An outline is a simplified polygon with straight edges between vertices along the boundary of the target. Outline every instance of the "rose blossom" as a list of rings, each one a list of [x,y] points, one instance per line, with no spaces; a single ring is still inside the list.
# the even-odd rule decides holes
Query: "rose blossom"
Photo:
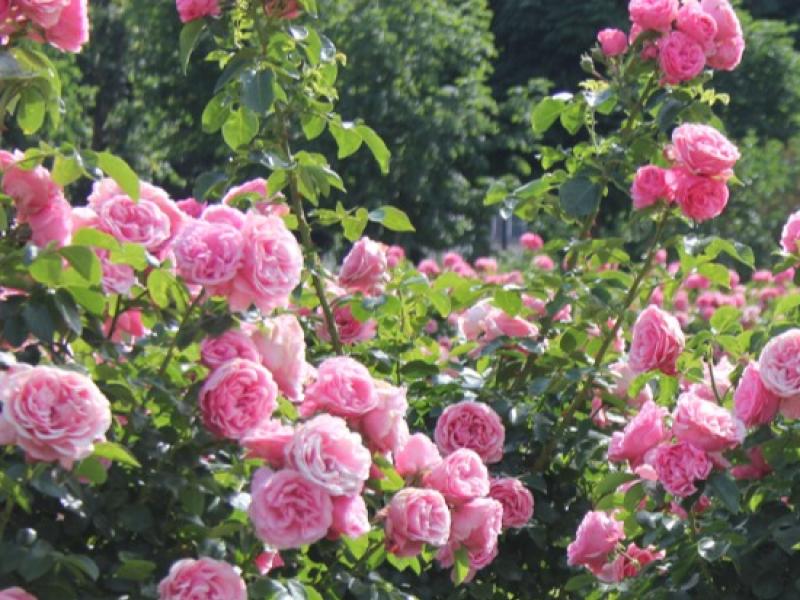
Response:
[[[306,479],[299,473],[290,469],[273,472],[265,467],[255,472],[251,486],[251,503],[249,509],[249,515],[258,537],[277,550],[297,548],[318,541],[326,535],[332,523],[333,515],[333,505],[330,495],[321,487]]]
[[[704,451],[686,442],[679,442],[675,444],[660,446],[656,452],[654,463],[659,480],[667,491],[675,496],[682,497],[689,497],[697,491],[694,482],[700,480],[706,480],[714,466]]]
[[[440,463],[442,459],[438,449],[434,443],[424,433],[416,433],[409,438],[405,445],[394,453],[395,468],[401,476],[406,477],[417,475],[431,469]]]
[[[0,590],[0,600],[37,600],[36,597],[28,593],[24,590],[18,587],[11,588],[7,588],[3,590]]]
[[[461,448],[467,448],[476,452],[485,463],[490,464],[498,462],[502,459],[505,436],[505,430],[498,414],[486,404],[472,401],[463,401],[454,405],[447,406],[438,419],[435,430],[435,438],[437,445],[444,455],[448,455]]]
[[[176,4],[181,22],[185,23],[208,16],[219,16],[221,12],[219,5],[218,0],[176,0]]]
[[[247,600],[247,589],[244,581],[236,570],[228,563],[204,557],[197,560],[187,559],[181,560],[173,564],[167,577],[161,581],[158,587],[159,600]]]
[[[657,405],[651,401],[647,401],[636,416],[627,424],[623,432],[614,432],[609,446],[608,455],[609,460],[613,462],[620,462],[629,461],[633,467],[641,463],[646,453],[666,439],[669,434],[663,418],[669,413],[666,409]]]
[[[757,363],[751,362],[744,371],[734,394],[734,399],[736,416],[748,427],[755,427],[770,423],[777,413],[780,403],[780,399],[766,388],[762,381]]]
[[[378,398],[378,406],[361,418],[360,428],[366,439],[370,448],[379,452],[394,452],[400,448],[404,447],[409,438],[409,429],[405,417],[408,407],[405,388],[392,386],[384,381],[375,381],[375,387]]]
[[[746,44],[744,38],[740,35],[720,40],[717,43],[713,54],[708,57],[708,65],[715,69],[727,71],[732,71],[741,64]]]
[[[344,259],[340,269],[338,281],[341,286],[352,292],[359,291],[365,294],[370,294],[380,290],[386,279],[387,266],[386,251],[383,245],[364,237],[358,240]]]
[[[492,498],[477,498],[453,510],[451,517],[452,522],[448,549],[454,552],[461,546],[467,550],[471,569],[476,571],[487,566],[496,557],[498,537],[502,530],[504,506],[498,501]],[[449,551],[444,554],[449,559]],[[443,567],[449,561],[445,559]]]
[[[727,409],[711,401],[702,398],[691,392],[686,392],[679,397],[677,405],[673,413],[673,422],[672,431],[677,438],[707,452],[718,452],[732,448],[742,443],[745,436],[745,429],[743,423],[732,415]]]
[[[87,43],[89,38],[88,0],[69,0],[69,4],[63,10],[57,23],[45,30],[45,37],[50,44],[59,49],[66,52],[76,53],[80,51],[83,45]]]
[[[765,387],[774,394],[784,399],[791,399],[800,396],[800,329],[791,329],[771,340],[763,349],[759,359],[759,367],[762,381]]]
[[[338,333],[340,342],[347,345],[354,344],[363,341],[369,340],[375,337],[377,329],[377,323],[373,318],[366,321],[360,321],[353,315],[350,305],[339,305],[332,308],[336,329]],[[322,318],[322,322],[316,327],[317,335],[323,340],[327,342],[331,341],[330,334],[324,314],[320,307],[319,312]]]
[[[42,28],[48,28],[54,26],[59,20],[62,13],[71,0],[14,0],[17,7],[22,13],[26,17]]]
[[[742,34],[741,24],[733,8],[728,0],[701,0],[701,9],[713,17],[716,22],[717,28],[717,38],[721,39],[739,36],[739,38]]]
[[[444,458],[442,462],[431,469],[424,477],[423,481],[425,486],[435,489],[442,493],[446,500],[453,505],[460,505],[472,499],[488,496],[490,485],[487,469],[477,454],[469,449],[461,448]]]
[[[28,223],[31,229],[31,240],[36,246],[45,247],[52,242],[58,247],[65,245],[69,242],[72,233],[71,222],[71,206],[68,201],[61,196],[57,196],[42,210],[28,217]]]
[[[265,576],[275,569],[284,566],[284,563],[278,551],[271,549],[265,549],[254,561],[258,570],[260,575]]]
[[[346,357],[333,357],[322,362],[318,369],[316,380],[306,390],[305,399],[300,412],[307,416],[319,410],[324,410],[334,415],[351,418],[362,416],[377,407],[379,400],[372,377],[366,367],[353,359]]]
[[[612,57],[624,54],[628,46],[628,42],[627,35],[622,31],[618,29],[607,28],[600,31],[597,36],[598,42],[600,43],[603,54],[608,57]]]
[[[668,31],[677,16],[679,8],[678,0],[631,0],[628,8],[631,21],[643,30]]]
[[[223,364],[213,371],[200,390],[199,401],[203,422],[207,429],[218,437],[237,440],[269,418],[277,406],[278,389],[269,371],[259,364],[251,360],[236,358]]]
[[[668,375],[675,375],[677,359],[683,351],[685,343],[684,336],[679,323],[674,317],[655,306],[651,305],[639,315],[633,329],[633,338],[630,350],[628,363],[634,373],[640,373],[655,369],[659,370]]]
[[[702,46],[691,37],[679,31],[674,31],[658,42],[659,50],[658,61],[666,83],[673,84],[689,81],[701,74],[706,64],[705,54]]]
[[[342,496],[333,498],[333,520],[329,536],[335,539],[342,535],[353,539],[361,537],[370,531],[370,526],[366,504],[363,497],[359,494],[351,496]]]
[[[544,246],[544,242],[540,236],[531,232],[527,232],[522,234],[520,238],[520,244],[526,249],[532,251],[536,251],[540,249]]]
[[[200,218],[203,222],[228,225],[240,231],[244,226],[246,219],[245,215],[239,210],[223,204],[215,204],[206,208]]]
[[[22,448],[29,459],[48,462],[57,461],[68,470],[75,461],[81,460],[92,454],[95,442],[105,440],[104,435],[111,425],[111,414],[109,402],[89,378],[76,372],[45,366],[38,366],[33,368],[21,367],[2,376],[0,388],[0,429],[5,432],[2,436],[6,443],[14,443]]]
[[[681,168],[674,168],[673,172],[677,183],[676,188],[676,199],[684,215],[700,223],[719,216],[726,208],[729,197],[729,190],[724,181],[701,176],[696,176]]]
[[[781,244],[785,252],[792,254],[796,254],[800,253],[800,211],[797,211],[789,217],[782,231]]]
[[[631,368],[627,361],[620,360],[609,366],[610,373],[613,379],[613,385],[609,391],[614,395],[622,399],[626,400],[629,405],[636,406],[641,406],[646,402],[653,399],[652,389],[646,385],[642,387],[638,395],[634,398],[629,395],[629,389],[633,383],[637,375]]]
[[[654,204],[659,200],[673,201],[675,197],[671,171],[654,165],[646,165],[637,170],[631,190],[634,208],[638,210],[645,208]]]
[[[715,39],[717,35],[717,24],[713,16],[703,10],[699,5],[696,0],[685,2],[678,13],[677,20],[677,28],[700,44],[707,54],[711,54],[715,49]]]
[[[458,328],[460,335],[471,341],[489,342],[501,336],[516,337],[532,337],[538,334],[538,330],[535,325],[519,317],[512,317],[500,309],[491,305],[491,300],[487,299],[479,302],[464,312],[458,319]]]
[[[2,191],[14,200],[17,213],[17,220],[21,223],[27,223],[32,216],[44,210],[52,203],[63,198],[63,191],[52,179],[51,173],[44,167],[39,165],[29,170],[22,169],[14,165],[15,162],[24,158],[18,150],[13,154],[7,153],[7,164],[3,166]]]
[[[287,463],[307,479],[323,488],[332,496],[352,495],[360,493],[363,485],[369,476],[371,461],[371,454],[363,445],[360,435],[349,430],[346,423],[343,419],[326,414],[321,414],[297,427],[293,438],[286,448]]]
[[[489,496],[501,503],[503,508],[502,517],[502,528],[521,528],[527,525],[533,515],[534,507],[534,500],[530,491],[517,478],[493,478],[490,483]]]
[[[285,450],[294,437],[294,428],[276,419],[268,419],[246,433],[240,440],[241,445],[245,448],[247,457],[265,459],[273,468],[282,468],[285,464]]]
[[[248,335],[239,330],[231,329],[218,336],[205,338],[200,345],[201,361],[207,367],[214,369],[231,360],[237,358],[245,359],[255,362],[260,362],[259,353],[254,343]]]
[[[295,315],[284,314],[270,319],[264,319],[261,324],[261,329],[253,334],[252,339],[260,355],[262,364],[270,371],[281,392],[293,401],[298,402],[302,399],[302,388],[309,370],[305,357],[305,342],[303,330]]]
[[[202,215],[207,206],[205,203],[199,202],[194,197],[190,197],[182,200],[176,201],[176,206],[185,214],[190,217],[199,219]]]
[[[451,526],[451,515],[444,498],[438,491],[430,489],[405,488],[396,493],[386,510],[385,537],[387,550],[398,557],[413,557],[421,552],[423,544],[429,544],[437,547],[445,545],[449,538]]]
[[[236,229],[228,225],[208,223],[196,220],[183,228],[174,241],[172,247],[175,255],[177,272],[190,285],[208,286],[210,295],[224,295],[228,287],[224,285],[233,279],[239,268],[244,252],[244,240],[242,234]]]
[[[602,511],[590,511],[584,517],[577,530],[575,539],[567,548],[568,563],[570,566],[583,565],[599,568],[605,561],[609,554],[625,536],[623,523],[617,520],[614,516]]]
[[[102,285],[103,289],[106,294],[116,294],[127,295],[131,288],[136,282],[136,277],[134,269],[130,265],[122,264],[116,264],[111,261],[109,252],[104,249],[96,249],[95,252],[100,259],[102,271]]]
[[[692,173],[696,175],[703,175],[711,177],[729,177],[740,156],[738,148],[716,129],[707,125],[688,123],[677,127],[672,134],[672,147],[678,161]]]

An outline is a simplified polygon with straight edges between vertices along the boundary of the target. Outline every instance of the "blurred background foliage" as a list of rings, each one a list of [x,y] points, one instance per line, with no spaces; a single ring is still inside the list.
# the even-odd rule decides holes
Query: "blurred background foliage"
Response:
[[[607,26],[627,27],[625,0],[322,0],[323,28],[349,60],[343,72],[341,112],[348,118],[362,118],[383,136],[393,153],[391,174],[383,178],[366,151],[336,166],[345,178],[349,193],[339,199],[347,206],[393,204],[408,212],[420,234],[387,241],[421,245],[407,248],[414,259],[431,250],[457,247],[474,256],[490,250],[490,222],[497,208],[482,206],[482,197],[493,178],[529,179],[537,173],[536,140],[527,115],[535,101],[550,90],[575,89],[581,78],[579,55],[593,45],[597,30]],[[93,41],[79,57],[55,57],[65,67],[67,120],[59,133],[60,141],[110,150],[129,160],[143,177],[159,182],[179,198],[191,195],[194,178],[222,162],[224,151],[216,137],[201,132],[200,115],[213,90],[216,68],[193,60],[186,77],[179,68],[177,42],[181,27],[172,1],[92,0]],[[732,73],[716,74],[715,87],[731,94],[731,105],[719,107],[719,114],[744,151],[737,174],[743,184],[735,189],[728,212],[704,229],[749,243],[762,261],[770,256],[786,216],[800,205],[800,30],[800,4],[795,0],[743,0],[738,3],[749,44],[743,66]],[[610,213],[630,210],[628,203],[613,197],[608,200]],[[600,227],[611,229],[621,220],[608,213]],[[532,228],[547,234],[546,225],[533,223]]]

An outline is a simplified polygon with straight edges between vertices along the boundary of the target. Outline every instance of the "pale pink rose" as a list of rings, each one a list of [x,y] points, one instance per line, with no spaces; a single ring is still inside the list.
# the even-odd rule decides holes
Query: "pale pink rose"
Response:
[[[620,360],[610,365],[609,369],[613,379],[613,385],[609,390],[613,395],[622,399],[626,400],[629,405],[636,406],[641,406],[648,401],[653,399],[652,389],[646,385],[642,387],[638,395],[634,398],[630,396],[629,389],[638,375],[631,368],[627,361]]]
[[[377,322],[372,319],[362,322],[355,318],[352,313],[350,305],[345,304],[332,307],[334,319],[340,342],[347,345],[369,340],[375,337],[377,330]],[[331,341],[330,333],[321,308],[317,311],[323,320],[316,328],[317,334],[321,339],[327,342]]]
[[[742,37],[742,29],[738,18],[733,8],[728,0],[701,0],[701,8],[715,19],[717,26],[717,38],[721,39],[739,36]]]
[[[679,442],[675,444],[660,446],[656,451],[654,463],[659,480],[667,491],[676,497],[689,497],[697,491],[695,481],[707,479],[712,469],[713,465],[706,452],[686,442]]]
[[[47,28],[54,26],[59,21],[62,13],[69,4],[71,0],[15,0],[16,7],[20,10],[23,15],[40,27]]]
[[[71,205],[61,196],[57,196],[42,210],[28,217],[28,222],[32,233],[31,240],[37,246],[44,248],[50,243],[54,243],[57,248],[68,244],[72,234]]]
[[[260,575],[265,576],[275,569],[284,566],[284,562],[277,550],[267,549],[265,551],[258,555],[254,561]]]
[[[406,389],[402,387],[396,387],[382,381],[375,381],[375,388],[378,399],[378,406],[361,418],[360,428],[367,441],[369,447],[374,451],[383,452],[393,452],[405,446],[409,438],[409,429],[405,417],[408,407],[408,403],[406,399]]]
[[[555,269],[555,264],[552,258],[546,255],[540,255],[533,258],[533,263],[534,267],[540,270],[547,271],[551,271]]]
[[[772,283],[774,279],[773,275],[770,271],[764,270],[758,270],[753,273],[752,281],[758,283]]]
[[[305,342],[303,330],[295,315],[285,314],[269,319],[262,320],[262,327],[251,337],[261,357],[261,362],[272,374],[282,393],[293,401],[298,402],[302,399],[302,388],[309,370],[305,357]]]
[[[759,359],[759,367],[762,381],[765,387],[774,394],[783,399],[790,399],[800,396],[800,329],[792,329],[772,339],[763,349]]]
[[[384,246],[365,237],[364,237],[355,243],[353,247],[344,259],[339,272],[338,282],[343,287],[352,292],[359,291],[365,294],[370,294],[380,291],[387,278],[387,267],[386,251]]]
[[[668,413],[667,409],[658,406],[653,401],[649,401],[644,404],[639,412],[626,426],[623,432],[614,432],[609,446],[608,455],[609,460],[613,462],[620,462],[629,461],[632,466],[636,466],[642,462],[646,453],[669,437],[669,431],[665,425],[664,418]]]
[[[388,247],[386,254],[387,256],[387,264],[389,268],[395,268],[406,258],[406,254],[404,248],[400,246],[396,245],[392,245]]]
[[[671,171],[654,165],[646,165],[637,170],[631,190],[634,208],[638,210],[651,206],[660,200],[673,201],[675,197],[675,193]]]
[[[333,520],[329,536],[334,539],[343,536],[355,539],[364,535],[370,531],[370,524],[366,505],[364,499],[361,495],[355,495],[351,496],[341,496],[333,498]]]
[[[411,477],[431,469],[440,463],[442,459],[438,449],[434,443],[424,433],[416,433],[409,438],[405,445],[394,454],[395,467],[398,473],[404,477]]]
[[[3,590],[0,590],[0,600],[37,600],[36,597],[28,593],[24,590],[18,587],[11,588],[7,588]]]
[[[677,438],[707,452],[719,452],[736,447],[745,439],[745,428],[742,422],[731,414],[729,410],[711,401],[701,398],[691,391],[680,395],[676,408],[673,413],[673,420],[672,431]]]
[[[0,389],[0,421],[5,422],[6,438],[9,431],[13,431],[14,443],[22,448],[29,459],[48,462],[57,461],[65,468],[69,469],[75,461],[84,459],[93,452],[95,442],[105,440],[104,435],[111,425],[111,414],[109,402],[92,381],[82,374],[51,367],[39,366],[32,368],[21,368],[10,372],[2,378]]]
[[[298,242],[279,217],[251,214],[246,221],[243,231],[245,252],[242,261],[242,267],[233,281],[229,304],[233,311],[247,310],[254,303],[262,312],[269,312],[276,308],[284,308],[288,305],[289,295],[300,282],[303,263],[303,256]]]
[[[438,265],[434,260],[430,259],[423,259],[419,264],[417,268],[419,272],[425,275],[430,278],[434,278],[439,275],[441,271]]]
[[[642,373],[650,370],[657,369],[668,375],[675,375],[677,359],[683,351],[685,344],[685,339],[679,323],[673,316],[652,305],[644,310],[638,317],[633,330],[633,338],[630,350],[628,362],[634,373]]]
[[[270,197],[266,180],[262,178],[258,178],[248,181],[238,186],[235,186],[228,191],[222,199],[222,205],[228,205],[235,204],[237,200],[244,198],[251,198],[259,201],[268,200]]]
[[[228,225],[238,230],[243,228],[246,220],[245,215],[239,210],[223,204],[216,204],[206,208],[203,213],[200,219],[208,223],[223,224]]]
[[[800,210],[790,215],[782,231],[781,244],[785,252],[792,254],[796,254],[800,253]]]
[[[178,274],[190,285],[207,286],[210,295],[224,295],[227,283],[235,277],[241,263],[245,249],[243,236],[238,230],[228,225],[207,223],[203,221],[195,220],[184,227],[173,242],[173,250]]]
[[[763,451],[759,445],[748,450],[747,453],[750,463],[739,465],[731,469],[731,474],[735,479],[744,480],[758,480],[762,479],[772,472],[772,469],[763,456]]]
[[[676,19],[679,9],[678,0],[631,0],[628,8],[631,21],[644,30],[667,31],[671,28],[672,22]]]
[[[82,46],[89,41],[89,35],[88,0],[69,0],[69,4],[63,10],[57,23],[45,30],[45,39],[53,46],[63,51],[74,53],[80,52]]]
[[[483,403],[471,401],[464,401],[447,407],[438,418],[435,430],[435,442],[444,455],[448,455],[460,449],[465,448],[475,451],[487,465],[498,462],[502,459],[505,436],[505,429],[498,414],[490,407]]]
[[[333,521],[333,504],[330,496],[323,488],[308,480],[296,471],[289,469],[273,472],[265,467],[255,471],[251,486],[251,501],[249,509],[250,519],[254,526],[256,534],[261,540],[277,550],[292,549],[316,542],[325,537]]]
[[[181,560],[173,564],[167,577],[161,581],[158,587],[159,600],[247,600],[247,589],[244,581],[238,572],[228,563],[204,557],[197,560],[187,559]]]
[[[483,273],[496,273],[498,269],[498,264],[496,259],[489,257],[480,257],[475,260],[475,269]]]
[[[199,395],[199,403],[204,424],[209,431],[218,437],[237,440],[269,418],[277,406],[278,389],[269,371],[256,362],[250,360],[235,358],[223,364],[214,370],[201,388]]]
[[[127,295],[130,290],[136,282],[136,277],[134,269],[130,266],[125,264],[115,264],[110,259],[110,253],[104,249],[96,249],[95,252],[98,256],[100,260],[102,269],[102,286],[105,293]]]
[[[628,39],[626,33],[618,29],[607,28],[600,31],[597,36],[597,39],[600,44],[603,54],[608,57],[614,57],[625,53],[628,47]]]
[[[489,342],[502,336],[513,337],[535,337],[538,333],[538,327],[520,317],[512,317],[500,309],[491,305],[491,300],[487,299],[479,302],[470,308],[458,318],[457,326],[460,334],[471,341]]]
[[[714,52],[708,58],[708,65],[715,69],[727,71],[734,71],[741,63],[746,46],[744,38],[740,36],[735,36],[717,41]]]
[[[517,478],[493,478],[490,483],[489,496],[501,503],[503,508],[502,517],[503,528],[521,528],[526,526],[533,516],[534,508],[534,499],[530,491]]]
[[[688,123],[677,127],[672,134],[672,147],[679,162],[693,174],[711,177],[729,177],[740,156],[738,148],[715,128],[701,124]]]
[[[247,432],[239,441],[246,450],[246,457],[251,458],[261,458],[274,468],[283,468],[286,462],[285,452],[287,447],[294,437],[294,429],[289,425],[285,425],[277,419],[268,419]]]
[[[255,362],[260,362],[260,355],[254,343],[248,335],[239,330],[231,329],[218,336],[205,338],[202,342],[200,348],[202,363],[209,368],[214,369],[235,358],[245,359]]]
[[[532,251],[536,251],[541,249],[544,245],[542,238],[538,235],[531,232],[527,232],[522,234],[520,238],[520,244],[526,249]]]
[[[792,398],[781,398],[780,405],[779,411],[786,419],[800,419],[800,396],[796,396]]]
[[[736,416],[748,427],[755,427],[770,423],[777,413],[780,403],[780,399],[766,388],[761,379],[758,364],[751,362],[744,371],[734,394],[734,399]]]
[[[5,168],[2,181],[2,191],[14,200],[17,213],[17,220],[21,223],[27,223],[31,217],[46,209],[49,205],[63,198],[63,191],[52,179],[50,172],[42,166],[37,166],[32,169],[27,170],[14,166],[12,161]],[[16,161],[23,159],[23,155],[16,150],[9,160]]]
[[[691,273],[685,280],[683,284],[685,289],[708,289],[711,285],[711,281],[707,278],[697,273]]]
[[[318,369],[316,379],[306,390],[304,403],[301,408],[301,414],[309,415],[319,410],[324,410],[334,415],[351,418],[363,416],[377,407],[379,400],[373,379],[366,367],[353,359],[345,357],[333,357],[322,362]]]
[[[660,67],[666,83],[673,84],[689,81],[701,74],[706,64],[705,52],[702,46],[691,37],[679,31],[674,31],[658,41],[659,53],[658,58]]]
[[[461,448],[444,458],[442,462],[431,469],[423,478],[424,485],[439,491],[451,505],[461,505],[475,498],[480,498],[488,495],[490,487],[488,472],[479,455],[473,451],[465,448]]]
[[[193,218],[199,219],[202,215],[207,206],[205,203],[199,202],[194,197],[190,197],[176,202],[176,206],[186,215]]]
[[[424,544],[439,547],[445,545],[450,537],[451,519],[450,511],[442,494],[435,490],[412,488],[405,488],[396,493],[386,510],[385,529],[386,550],[399,557],[412,557],[420,553]]]
[[[576,539],[567,547],[568,565],[573,566],[582,565],[599,568],[604,564],[608,556],[625,536],[623,522],[617,520],[613,515],[600,511],[590,511],[584,517],[576,532]]]
[[[287,463],[310,481],[325,489],[331,496],[353,495],[361,493],[364,482],[368,479],[371,462],[370,452],[363,445],[360,435],[348,429],[346,422],[338,417],[321,414],[297,427],[293,438],[286,449]]]
[[[498,537],[502,530],[504,508],[502,503],[492,498],[479,498],[453,509],[451,516],[451,530],[448,544],[454,551],[463,546],[467,551],[470,558],[470,567],[476,571],[488,565],[496,555]]]
[[[181,22],[185,23],[208,16],[219,16],[221,12],[218,0],[176,0],[176,5]]]
[[[707,55],[712,53],[716,50],[715,40],[717,33],[717,24],[713,16],[703,10],[696,0],[691,0],[684,3],[678,13],[677,20],[677,29],[689,36],[701,45]]]

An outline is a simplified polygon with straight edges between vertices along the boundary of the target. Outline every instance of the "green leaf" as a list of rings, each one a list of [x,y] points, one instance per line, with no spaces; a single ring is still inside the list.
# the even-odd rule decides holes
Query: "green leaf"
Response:
[[[87,246],[100,248],[108,250],[114,250],[119,248],[119,244],[113,236],[95,229],[89,228],[81,228],[73,235],[72,242],[72,246]]]
[[[712,476],[708,481],[710,487],[714,496],[720,499],[728,511],[734,514],[740,513],[740,496],[738,487],[735,481],[726,473],[720,472]]]
[[[99,259],[93,250],[84,246],[67,246],[59,250],[59,252],[89,285],[98,285],[102,279],[102,267]]]
[[[521,310],[523,305],[521,295],[517,292],[511,291],[509,290],[499,289],[494,293],[493,304],[504,311],[510,316],[515,317]]]
[[[22,310],[22,314],[26,325],[29,331],[35,335],[38,339],[44,342],[49,343],[53,341],[56,327],[55,321],[46,303],[39,300],[31,300],[25,304]]]
[[[71,331],[80,336],[83,329],[80,313],[75,301],[68,291],[59,288],[55,295],[55,304],[64,322]]]
[[[126,448],[113,442],[103,442],[95,444],[93,455],[133,467],[140,468],[141,464],[137,460]]]
[[[569,592],[577,591],[584,588],[595,585],[597,580],[593,575],[586,573],[571,577],[566,583],[563,590]]]
[[[83,173],[83,168],[75,156],[67,156],[57,155],[55,159],[52,174],[52,178],[54,182],[63,187],[68,185],[79,179]]]
[[[225,122],[222,128],[223,139],[230,148],[235,150],[241,146],[248,145],[257,134],[259,129],[259,119],[253,112],[244,107],[240,107],[237,111],[231,112]]]
[[[584,124],[585,110],[585,104],[582,102],[574,102],[567,105],[565,109],[560,113],[560,120],[561,124],[571,135],[575,135],[581,128]]]
[[[583,176],[578,176],[565,182],[561,187],[559,193],[562,208],[568,216],[578,219],[583,218],[593,215],[599,207],[602,191],[602,187]]]
[[[467,549],[462,546],[455,553],[455,558],[453,570],[454,582],[456,586],[457,586],[464,582],[469,575],[470,567],[469,558]]]
[[[105,467],[96,456],[91,456],[79,462],[77,466],[74,468],[73,473],[76,477],[83,478],[95,485],[101,485],[107,481],[108,475]]]
[[[33,87],[26,87],[22,93],[18,105],[16,115],[17,123],[26,135],[31,135],[40,129],[44,122],[46,111],[46,104],[45,99],[38,89]]]
[[[360,238],[368,222],[368,214],[365,208],[360,208],[356,211],[355,216],[344,216],[341,221],[341,225],[345,236],[349,241],[354,242]]]
[[[107,297],[102,293],[86,288],[70,286],[68,289],[77,302],[87,310],[96,316],[101,317],[105,315]]]
[[[137,559],[130,559],[124,561],[122,565],[115,571],[114,576],[120,579],[124,579],[134,581],[144,581],[150,578],[157,567],[156,563],[150,561]]]
[[[203,19],[196,19],[185,24],[180,32],[179,41],[179,59],[181,68],[184,74],[187,73],[190,57],[197,45],[206,25]]]
[[[96,581],[99,577],[100,573],[99,569],[94,561],[89,557],[85,555],[68,554],[60,557],[59,562],[62,564],[77,570],[89,577],[92,581]]]
[[[428,297],[433,306],[442,318],[445,318],[449,316],[452,310],[452,305],[449,296],[442,292],[436,291],[431,291]]]
[[[63,271],[62,261],[59,255],[54,253],[40,254],[29,267],[29,272],[32,278],[38,282],[44,285],[52,288],[57,287],[61,280],[61,276]]]
[[[637,478],[634,474],[622,472],[610,472],[594,487],[593,494],[596,500],[597,499],[617,490],[621,485]]]
[[[131,167],[121,158],[109,152],[101,152],[97,154],[98,160],[98,165],[108,176],[112,178],[127,195],[134,201],[139,201],[140,186],[138,177]]]
[[[267,112],[270,108],[274,100],[273,83],[273,73],[269,70],[256,71],[252,69],[248,69],[242,73],[240,79],[242,87],[242,92],[241,99],[245,106],[257,114],[262,114]]]
[[[173,285],[174,281],[170,274],[160,269],[155,269],[149,274],[147,280],[147,288],[150,295],[157,306],[161,308],[166,308],[170,304],[169,291],[170,287]]]
[[[337,158],[341,159],[345,158],[355,153],[360,147],[363,141],[354,123],[350,122],[345,122],[329,121],[329,129],[337,144],[338,150]]]
[[[534,108],[531,113],[531,120],[534,132],[540,135],[546,132],[555,122],[564,110],[566,106],[566,102],[550,97],[546,97],[539,102]]]
[[[731,306],[722,306],[715,311],[710,320],[711,327],[718,333],[723,334],[737,333],[742,330],[741,323],[742,312]]]
[[[361,124],[356,127],[357,131],[370,150],[379,166],[381,172],[384,176],[389,173],[390,167],[391,153],[382,138],[372,129],[365,125]]]
[[[730,288],[730,274],[727,268],[722,265],[714,263],[706,263],[699,266],[697,270],[699,274],[705,277],[718,286],[725,288]]]
[[[389,230],[401,232],[413,232],[415,230],[406,213],[399,209],[387,205],[374,210],[369,213],[369,220],[380,223]]]
[[[146,269],[148,265],[146,253],[145,249],[141,245],[130,243],[123,243],[120,248],[111,251],[109,258],[112,263],[117,264],[123,264],[128,265],[139,271]]]
[[[216,95],[206,104],[201,117],[202,130],[206,133],[214,133],[222,127],[230,114],[230,110],[227,100],[227,94],[221,93]]]
[[[323,118],[315,114],[303,114],[301,117],[301,125],[306,139],[310,141],[318,137],[325,130],[326,122]]]

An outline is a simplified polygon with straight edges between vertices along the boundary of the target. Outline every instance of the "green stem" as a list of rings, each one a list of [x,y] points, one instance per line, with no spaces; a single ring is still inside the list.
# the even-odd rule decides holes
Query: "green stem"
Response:
[[[5,531],[12,515],[14,506],[15,504],[12,498],[8,497],[2,514],[0,517],[0,541],[2,541],[4,536]]]
[[[116,328],[118,320],[122,312],[121,307],[121,295],[117,295],[115,304],[114,313],[107,337],[108,340],[112,340],[112,338]]]
[[[180,334],[186,325],[194,309],[201,303],[205,296],[205,289],[201,289],[200,292],[187,309],[180,323],[177,331],[171,342],[164,359],[158,372],[158,378],[162,378],[164,375],[171,361],[177,346],[177,341]]]
[[[625,140],[627,135],[633,130],[636,120],[643,111],[647,101],[649,98],[655,86],[657,86],[657,75],[653,73],[645,85],[645,87],[638,101],[631,110],[630,114],[620,133],[621,139]]]

